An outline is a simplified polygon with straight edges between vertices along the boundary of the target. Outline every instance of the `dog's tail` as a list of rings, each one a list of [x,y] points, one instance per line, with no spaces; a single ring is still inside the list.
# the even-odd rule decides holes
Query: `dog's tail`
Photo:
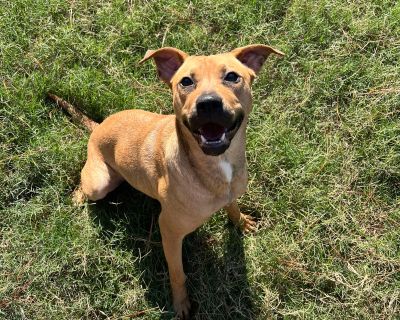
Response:
[[[77,123],[81,124],[87,128],[90,132],[94,130],[99,124],[87,116],[81,111],[76,107],[54,94],[50,93],[48,93],[48,98],[55,102],[55,103],[71,116],[72,120]]]

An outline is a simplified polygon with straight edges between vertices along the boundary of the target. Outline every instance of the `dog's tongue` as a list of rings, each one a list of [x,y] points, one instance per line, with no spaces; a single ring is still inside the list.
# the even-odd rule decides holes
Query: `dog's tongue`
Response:
[[[212,123],[208,123],[200,128],[199,131],[202,136],[208,140],[217,140],[221,138],[225,131],[225,129],[224,127],[217,124]]]

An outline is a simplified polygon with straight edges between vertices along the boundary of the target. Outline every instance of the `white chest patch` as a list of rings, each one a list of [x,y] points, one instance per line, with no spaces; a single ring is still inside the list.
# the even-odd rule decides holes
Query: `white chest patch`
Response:
[[[232,179],[232,167],[230,163],[224,160],[221,160],[219,163],[219,165],[226,178],[227,182],[230,183]]]

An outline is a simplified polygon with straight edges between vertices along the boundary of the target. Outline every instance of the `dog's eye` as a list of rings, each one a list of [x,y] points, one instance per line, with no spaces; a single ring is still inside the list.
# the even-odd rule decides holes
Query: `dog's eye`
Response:
[[[230,82],[235,82],[235,83],[239,81],[240,76],[234,72],[230,72],[225,75],[224,80]]]
[[[185,87],[190,86],[194,84],[192,79],[188,77],[184,77],[180,82],[181,85]]]

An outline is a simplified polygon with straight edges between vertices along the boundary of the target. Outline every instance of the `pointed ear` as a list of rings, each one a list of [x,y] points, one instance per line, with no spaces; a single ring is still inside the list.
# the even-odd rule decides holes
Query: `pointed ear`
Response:
[[[254,71],[256,74],[260,71],[262,66],[269,55],[272,53],[276,54],[280,56],[284,56],[284,53],[267,45],[256,44],[254,45],[250,45],[243,47],[237,48],[230,52],[243,64]]]
[[[164,82],[169,83],[171,79],[175,73],[183,63],[188,56],[186,53],[178,49],[169,47],[165,47],[157,50],[148,50],[145,55],[143,59],[139,62],[140,64],[146,61],[151,58],[153,58],[155,62],[157,67],[157,71],[159,76]]]

